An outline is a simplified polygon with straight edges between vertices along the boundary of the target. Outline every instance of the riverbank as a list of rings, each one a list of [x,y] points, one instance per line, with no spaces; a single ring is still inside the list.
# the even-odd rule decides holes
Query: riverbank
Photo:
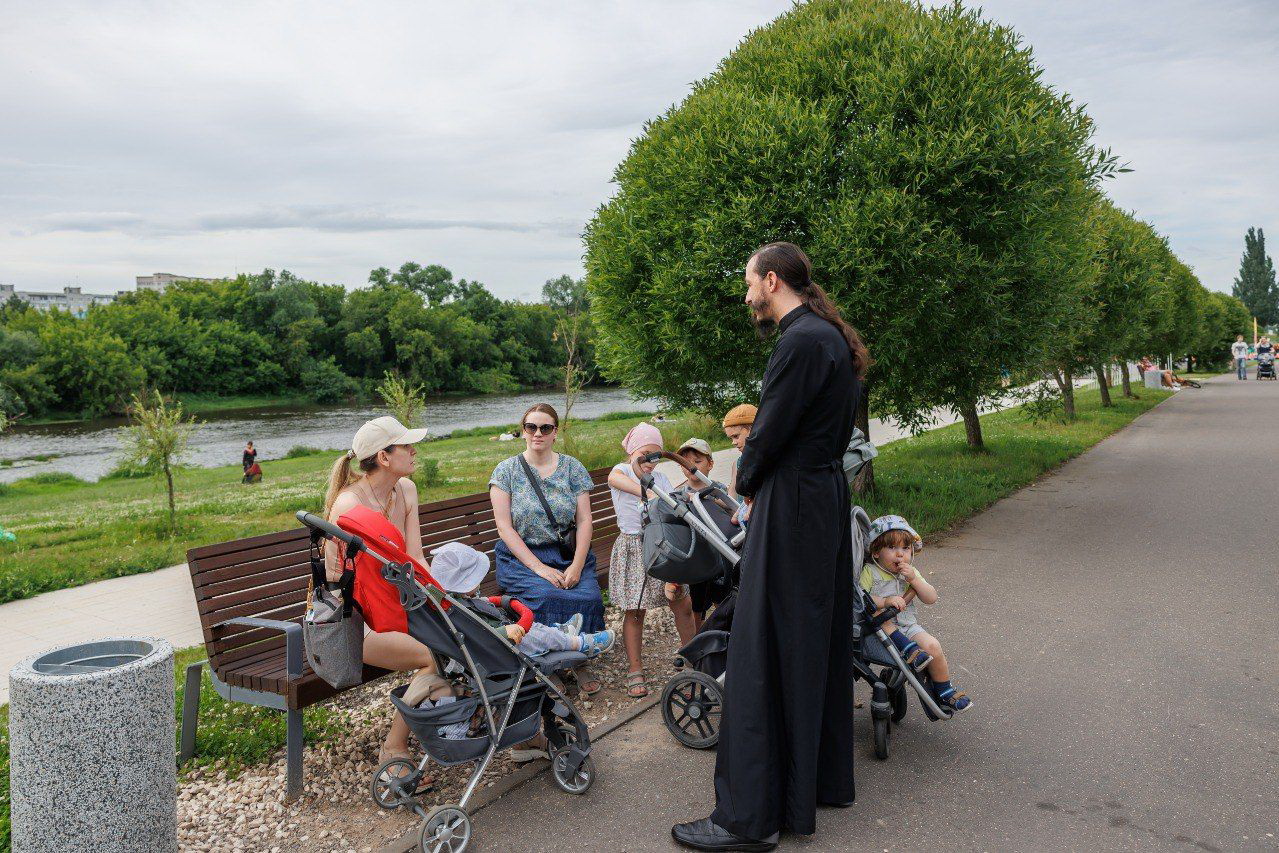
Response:
[[[189,547],[294,527],[297,509],[319,510],[329,470],[340,450],[310,452],[264,463],[265,481],[251,486],[242,485],[239,465],[184,469],[177,475],[177,515],[174,530],[168,529],[163,488],[156,479],[108,479],[86,484],[70,474],[51,472],[0,486],[0,525],[17,535],[17,542],[0,543],[0,603],[102,579],[151,571],[183,561]],[[513,424],[419,445],[418,484],[422,503],[482,491],[496,462],[515,453],[519,443],[490,441],[491,436],[516,428]],[[616,462],[621,457],[620,440],[644,415],[624,413],[593,420],[574,420],[567,434],[568,450],[591,469]],[[676,445],[692,435],[707,438],[717,448],[728,444],[715,421],[686,416],[662,424],[666,437]]]

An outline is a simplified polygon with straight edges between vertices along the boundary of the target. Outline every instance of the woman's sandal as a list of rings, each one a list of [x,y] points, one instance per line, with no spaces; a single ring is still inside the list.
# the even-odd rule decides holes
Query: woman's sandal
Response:
[[[576,669],[575,674],[581,693],[586,696],[592,696],[598,693],[602,688],[603,684],[596,674],[589,667],[583,666]]]
[[[533,738],[521,744],[511,750],[510,757],[517,763],[525,763],[540,759],[549,759],[548,747],[549,743],[544,735],[538,735]]]
[[[627,696],[634,699],[641,699],[649,696],[649,691],[645,681],[644,673],[641,671],[627,673],[625,684]]]

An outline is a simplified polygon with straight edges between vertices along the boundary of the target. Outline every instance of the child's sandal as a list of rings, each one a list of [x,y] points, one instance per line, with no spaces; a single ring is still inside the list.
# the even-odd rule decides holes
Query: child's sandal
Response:
[[[970,708],[972,704],[971,700],[963,691],[956,691],[952,688],[950,691],[938,697],[939,701],[954,712],[959,712],[964,711]]]
[[[645,681],[644,673],[640,671],[628,673],[626,677],[626,692],[628,697],[635,699],[641,699],[646,697],[650,694]]]
[[[905,656],[905,661],[912,670],[917,673],[922,672],[932,660],[932,657],[920,647],[912,642],[907,648]]]

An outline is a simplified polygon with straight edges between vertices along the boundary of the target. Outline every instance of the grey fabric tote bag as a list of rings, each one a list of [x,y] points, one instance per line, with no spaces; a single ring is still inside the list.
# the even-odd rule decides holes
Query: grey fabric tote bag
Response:
[[[313,534],[311,559],[312,581],[307,610],[303,622],[303,635],[306,658],[315,673],[334,688],[340,689],[361,684],[363,671],[363,620],[352,596],[354,575],[353,562],[349,560],[337,584],[328,584],[317,535]]]

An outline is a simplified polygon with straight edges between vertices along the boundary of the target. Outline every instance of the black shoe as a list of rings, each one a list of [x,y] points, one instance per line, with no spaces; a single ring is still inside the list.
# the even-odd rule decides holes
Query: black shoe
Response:
[[[778,846],[778,834],[774,833],[770,838],[762,841],[754,841],[738,837],[717,825],[708,817],[693,822],[677,824],[672,827],[672,835],[677,842],[691,848],[704,851],[771,851]]]

